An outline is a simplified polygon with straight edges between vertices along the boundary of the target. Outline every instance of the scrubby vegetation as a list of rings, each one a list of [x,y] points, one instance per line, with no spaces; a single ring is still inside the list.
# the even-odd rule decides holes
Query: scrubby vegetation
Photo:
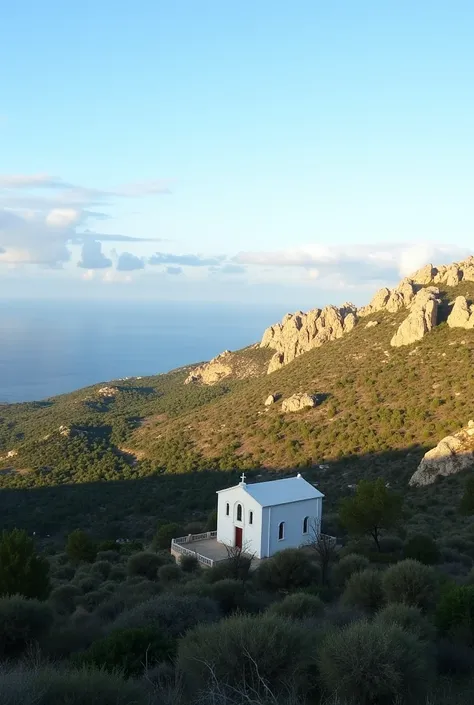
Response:
[[[357,540],[357,536],[342,536],[323,583],[319,552],[312,547],[285,550],[257,565],[236,555],[208,570],[189,560],[176,564],[168,552],[154,549],[152,543],[133,548],[124,543],[85,554],[82,560],[64,550],[45,557],[50,590],[40,599],[4,593],[0,600],[0,701],[17,705],[25,703],[87,705],[91,703],[131,705],[303,705],[404,705],[417,704],[444,705],[465,702],[474,684],[473,578],[466,564],[463,574],[448,578],[439,564],[432,567],[415,560],[373,550],[369,540],[365,553],[346,553]],[[2,541],[14,546],[17,533],[4,533]],[[65,547],[77,544],[77,531],[65,540]],[[402,553],[414,542],[407,536],[402,542]],[[393,537],[381,547],[399,546]]]
[[[428,488],[410,489],[407,482],[425,451],[472,417],[474,333],[440,325],[413,349],[391,349],[388,342],[403,314],[379,313],[377,327],[357,326],[352,333],[305,354],[275,374],[209,386],[183,385],[189,369],[155,377],[112,383],[113,395],[102,395],[98,386],[41,402],[3,406],[0,411],[0,509],[5,530],[0,538],[0,701],[11,704],[68,705],[321,705],[453,705],[470,701],[474,684],[474,549],[473,488],[469,472],[443,479]],[[207,570],[189,555],[178,565],[168,552],[171,537],[215,529],[215,491],[236,483],[243,467],[250,481],[275,478],[299,470],[326,494],[322,531],[338,539],[280,553],[256,566],[247,556],[237,554]],[[320,404],[299,414],[283,415],[278,402],[266,408],[263,402],[270,392],[287,396],[298,391],[317,393]],[[465,283],[442,293],[445,302],[459,293],[473,298],[474,284]],[[270,352],[251,347],[241,354],[265,367]]]

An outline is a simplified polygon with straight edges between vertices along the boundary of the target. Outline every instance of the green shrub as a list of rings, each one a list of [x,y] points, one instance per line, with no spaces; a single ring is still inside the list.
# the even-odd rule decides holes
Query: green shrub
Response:
[[[183,576],[183,574],[179,566],[175,564],[170,564],[161,566],[158,571],[158,578],[163,584],[174,583],[178,582]]]
[[[270,686],[274,695],[294,689],[298,695],[310,690],[310,676],[314,660],[311,632],[297,623],[274,616],[234,616],[212,625],[200,626],[186,634],[178,645],[178,667],[189,690],[195,693],[203,691],[216,681],[219,685],[239,689],[251,688],[254,700],[260,695],[269,695],[266,691]]]
[[[127,566],[127,572],[129,576],[141,576],[152,580],[156,578],[158,569],[164,564],[160,556],[156,553],[144,551],[139,553],[134,554],[128,559]]]
[[[460,637],[470,645],[474,645],[474,586],[456,586],[454,585],[444,591],[437,606],[436,613],[436,624],[441,632],[451,636]]]
[[[219,606],[223,614],[227,615],[239,609],[245,609],[245,601],[246,593],[244,584],[238,580],[231,578],[218,581],[209,586],[209,595]]]
[[[165,550],[169,552],[172,538],[177,538],[183,535],[183,529],[178,523],[168,523],[160,526],[156,532],[152,542],[152,546],[154,550]]]
[[[357,554],[349,554],[345,556],[333,567],[331,575],[333,583],[343,589],[350,577],[355,573],[360,572],[369,567],[369,561],[365,556]]]
[[[194,573],[199,571],[200,569],[199,563],[195,556],[187,555],[183,555],[180,559],[179,566],[183,572],[188,573]]]
[[[109,575],[109,579],[118,582],[120,582],[125,579],[127,572],[126,574],[126,569],[124,566],[120,565],[117,565],[113,566]]]
[[[145,628],[149,627],[162,630],[172,637],[179,637],[189,629],[200,623],[215,622],[220,616],[220,612],[216,603],[207,597],[183,596],[177,596],[166,594],[151,599],[120,615],[114,623],[114,629]]]
[[[277,553],[272,557],[267,559],[261,563],[257,570],[255,575],[257,583],[265,589],[272,591],[291,591],[317,583],[320,576],[320,568],[311,561],[306,552],[298,549],[286,549]]]
[[[336,695],[346,703],[357,705],[390,705],[394,703],[420,703],[431,677],[426,645],[396,625],[387,625],[360,621],[340,630],[336,630],[327,634],[319,650],[319,667],[322,680],[329,694]]]
[[[324,610],[324,605],[320,598],[314,595],[302,593],[295,593],[285,597],[282,601],[272,604],[268,610],[268,614],[277,615],[284,618],[301,620],[311,618],[309,619],[320,617]]]
[[[244,582],[248,579],[252,562],[251,558],[243,554],[234,554],[236,555],[227,560],[220,561],[210,568],[204,570],[204,577],[206,581],[211,583],[226,579],[235,579]]]
[[[432,622],[421,612],[419,608],[399,603],[393,603],[388,605],[375,615],[374,623],[385,625],[389,625],[394,624],[413,634],[420,639],[429,642],[433,641],[435,637],[435,628]]]
[[[149,628],[127,629],[114,631],[107,636],[93,643],[87,651],[77,656],[76,660],[82,665],[91,666],[113,672],[120,671],[127,677],[142,675],[145,668],[170,658],[174,650],[174,646],[171,640],[155,629]]]
[[[368,614],[373,614],[384,605],[384,595],[382,585],[382,580],[380,572],[372,569],[366,569],[360,572],[352,574],[347,583],[342,598],[343,604],[357,608]]]
[[[96,557],[96,561],[100,561],[104,560],[110,563],[115,563],[119,562],[120,558],[120,554],[118,550],[114,549],[113,550],[109,549],[110,550],[98,550]]]
[[[52,591],[49,598],[49,601],[55,611],[59,614],[64,615],[72,613],[74,611],[76,604],[76,598],[82,594],[82,593],[79,587],[71,583],[59,586]]]
[[[111,563],[105,560],[101,560],[95,562],[91,567],[92,573],[97,574],[103,579],[107,579],[109,577],[112,567]]]
[[[435,541],[430,536],[422,534],[416,534],[408,539],[404,547],[404,554],[405,558],[413,559],[427,565],[432,565],[438,563],[440,556],[439,548]]]
[[[435,604],[437,589],[437,580],[435,572],[432,568],[412,559],[406,559],[388,568],[383,577],[383,586],[385,595],[388,602],[402,602],[409,605],[418,607],[423,610],[427,610]]]
[[[3,530],[0,536],[0,595],[21,595],[31,598],[46,599],[50,591],[49,572],[49,564],[47,559],[36,554],[33,540],[23,531],[15,529],[9,532]]]
[[[105,621],[109,621],[115,619],[120,614],[126,610],[130,609],[156,596],[161,592],[162,588],[159,582],[142,579],[138,582],[131,583],[130,579],[118,585],[115,592],[106,600],[99,605],[96,611],[97,616]]]
[[[0,702],[11,705],[145,705],[149,702],[141,685],[132,681],[126,681],[118,675],[95,670],[58,669],[48,666],[37,669],[28,669],[24,667],[4,668],[0,673]]]
[[[382,553],[389,554],[401,554],[403,547],[403,541],[399,537],[395,536],[382,536],[379,540],[379,549]]]
[[[92,563],[95,560],[97,552],[97,546],[96,544],[87,533],[79,529],[76,529],[68,535],[66,546],[66,552],[70,560],[75,563],[84,562]]]
[[[93,590],[77,598],[76,604],[82,606],[88,611],[92,612],[101,604],[105,601],[110,600],[110,592],[103,590]]]
[[[23,652],[29,644],[37,640],[48,632],[53,621],[53,614],[50,606],[47,603],[17,595],[13,596],[0,598],[0,656],[7,657],[13,657]]]

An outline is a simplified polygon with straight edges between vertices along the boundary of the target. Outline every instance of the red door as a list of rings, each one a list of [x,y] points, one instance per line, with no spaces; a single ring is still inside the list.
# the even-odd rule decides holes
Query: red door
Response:
[[[235,547],[242,549],[242,539],[243,531],[241,527],[235,527]]]

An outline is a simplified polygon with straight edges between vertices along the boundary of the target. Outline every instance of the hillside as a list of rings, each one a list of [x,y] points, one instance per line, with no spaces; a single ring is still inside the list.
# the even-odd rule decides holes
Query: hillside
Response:
[[[380,475],[405,494],[411,524],[437,532],[452,531],[464,522],[456,514],[465,476],[447,478],[428,488],[410,489],[407,484],[424,454],[443,437],[463,427],[472,416],[474,344],[474,329],[451,328],[445,323],[456,297],[474,300],[474,281],[461,281],[453,287],[438,281],[438,324],[413,345],[396,346],[389,344],[409,313],[408,309],[365,311],[363,319],[343,335],[307,351],[268,375],[266,371],[275,350],[253,346],[232,354],[236,370],[250,369],[255,376],[231,375],[211,385],[185,382],[196,367],[183,368],[165,375],[108,382],[41,402],[2,406],[0,416],[0,508],[6,525],[24,525],[51,534],[86,522],[100,532],[115,535],[127,531],[138,535],[156,523],[156,519],[200,519],[213,507],[215,490],[231,482],[222,472],[283,473],[304,467],[305,476],[317,482],[326,496],[327,515],[338,500],[360,478]],[[298,392],[315,395],[317,405],[294,414],[282,413],[280,401]],[[268,407],[263,403],[271,393],[280,399]]]

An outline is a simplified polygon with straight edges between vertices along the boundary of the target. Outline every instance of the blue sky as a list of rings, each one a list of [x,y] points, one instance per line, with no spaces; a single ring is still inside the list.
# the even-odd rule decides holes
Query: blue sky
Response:
[[[0,296],[96,297],[292,302],[305,306],[350,300],[362,304],[379,285],[394,282],[431,259],[436,263],[458,259],[473,251],[474,92],[473,2],[342,0],[332,3],[312,2],[185,0],[172,3],[159,0],[62,2],[23,0],[3,8],[0,34]]]

